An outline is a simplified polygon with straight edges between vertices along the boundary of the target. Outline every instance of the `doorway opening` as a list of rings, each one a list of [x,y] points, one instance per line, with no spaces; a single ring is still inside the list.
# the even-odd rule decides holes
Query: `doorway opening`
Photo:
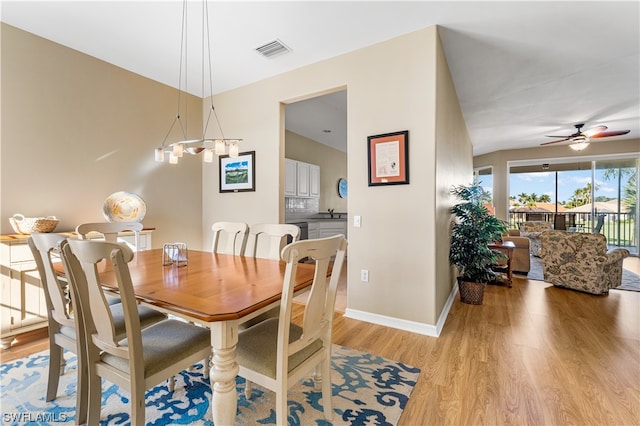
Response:
[[[307,223],[307,238],[321,238],[343,233],[348,239],[348,191],[347,160],[347,91],[345,87],[339,87],[284,103],[284,178],[283,205],[285,222],[299,224],[303,221]],[[346,307],[346,281],[348,262],[345,261],[336,299],[336,309],[344,311]],[[317,192],[313,187],[317,184]]]

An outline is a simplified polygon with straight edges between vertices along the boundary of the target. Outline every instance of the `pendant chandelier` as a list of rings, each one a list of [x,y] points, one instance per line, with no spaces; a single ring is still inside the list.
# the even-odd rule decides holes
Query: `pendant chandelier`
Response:
[[[208,65],[208,70],[211,106],[202,132],[202,139],[187,139],[187,126],[186,117],[183,121],[180,112],[183,76],[183,63],[186,74],[187,56],[186,42],[187,26],[187,0],[183,0],[180,54],[177,111],[174,119],[161,145],[155,149],[155,161],[164,162],[167,157],[170,164],[176,164],[185,152],[192,155],[203,153],[203,161],[209,163],[213,162],[214,156],[226,155],[228,150],[229,157],[237,157],[239,153],[239,144],[243,139],[226,139],[213,104],[213,94],[210,37],[207,0],[202,1],[202,92],[204,97],[205,61]],[[219,128],[221,139],[206,138],[207,129],[212,117]],[[176,124],[180,128],[182,139],[171,143],[167,142]],[[186,94],[186,75],[184,81],[184,90]]]

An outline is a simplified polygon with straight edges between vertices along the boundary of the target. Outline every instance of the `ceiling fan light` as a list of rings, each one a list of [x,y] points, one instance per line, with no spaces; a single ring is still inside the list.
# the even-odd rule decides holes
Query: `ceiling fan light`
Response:
[[[178,162],[178,157],[172,152],[170,152],[169,157],[169,163],[172,164],[177,164]]]
[[[569,146],[572,150],[579,151],[583,150],[590,145],[589,144],[589,143],[585,141],[578,141],[580,142],[575,142],[569,145]]]
[[[213,161],[214,153],[212,149],[208,148],[204,150],[204,156],[203,161],[207,163],[212,163]]]

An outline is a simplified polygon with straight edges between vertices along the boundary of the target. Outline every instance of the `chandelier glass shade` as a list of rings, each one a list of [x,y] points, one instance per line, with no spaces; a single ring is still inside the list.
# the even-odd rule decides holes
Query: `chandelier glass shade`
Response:
[[[187,0],[183,0],[182,22],[178,93],[177,112],[173,121],[161,145],[155,149],[155,160],[160,163],[168,159],[169,164],[177,164],[180,158],[186,153],[193,155],[203,154],[203,161],[207,163],[213,162],[214,156],[229,155],[229,157],[239,157],[239,144],[243,139],[225,139],[221,125],[213,105],[213,87],[212,82],[211,51],[207,0],[202,0],[202,93],[204,93],[205,63],[208,63],[208,71],[211,106],[202,133],[202,137],[198,139],[187,139],[186,133],[187,125],[185,117],[184,124],[180,113],[183,76],[183,63],[186,70],[187,62],[186,51],[187,17]],[[222,138],[216,139],[206,137],[208,126],[212,116],[215,120]],[[175,126],[181,130],[181,140],[173,142],[168,141]]]

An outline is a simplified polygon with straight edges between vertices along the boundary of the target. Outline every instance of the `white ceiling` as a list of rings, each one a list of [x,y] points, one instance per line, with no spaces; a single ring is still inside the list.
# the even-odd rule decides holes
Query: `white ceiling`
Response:
[[[441,38],[476,155],[499,150],[533,147],[550,140],[544,134],[572,134],[574,124],[584,122],[586,129],[603,123],[611,130],[630,129],[630,134],[597,141],[640,138],[640,1],[612,2],[550,2],[370,1],[341,2],[333,1],[226,1],[210,1],[208,5],[211,29],[213,76],[213,93],[218,93],[435,24],[443,27]],[[4,1],[0,3],[2,21],[155,80],[178,88],[181,1]],[[287,109],[287,126],[293,131],[337,147],[346,139],[346,101],[343,93],[309,106],[304,103]],[[212,93],[210,88],[201,88],[200,1],[190,1],[186,91],[199,95]],[[291,48],[291,52],[267,60],[253,50],[277,38]],[[309,113],[309,108],[329,107],[324,112]],[[317,117],[328,117],[324,123]]]

